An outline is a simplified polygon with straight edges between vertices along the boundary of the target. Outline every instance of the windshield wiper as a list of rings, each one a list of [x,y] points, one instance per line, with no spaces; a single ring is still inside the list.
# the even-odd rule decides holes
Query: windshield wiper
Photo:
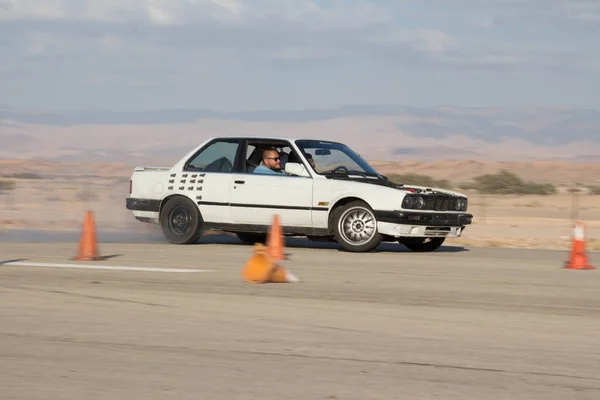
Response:
[[[344,170],[338,169],[337,170],[333,170],[323,171],[322,174],[327,175],[348,175],[349,172]]]
[[[372,173],[364,172],[352,170],[348,171],[337,169],[338,170],[334,170],[324,171],[323,174],[329,176],[338,176],[338,175],[350,177],[351,176],[357,176],[365,178],[374,178],[379,179],[379,175]]]

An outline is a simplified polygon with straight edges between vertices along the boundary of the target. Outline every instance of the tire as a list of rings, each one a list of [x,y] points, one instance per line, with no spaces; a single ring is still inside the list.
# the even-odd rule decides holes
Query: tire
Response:
[[[177,244],[189,244],[194,243],[202,236],[203,220],[198,208],[189,198],[182,196],[177,196],[172,198],[166,203],[161,212],[160,219],[161,228],[165,237],[170,243]]]
[[[267,235],[265,234],[260,233],[242,232],[236,232],[237,237],[243,242],[247,244],[253,245],[257,243],[260,243],[265,244]]]
[[[352,252],[367,252],[373,250],[382,242],[383,236],[377,232],[377,221],[373,211],[364,201],[354,200],[334,210],[333,229],[335,240],[346,250]]]
[[[431,252],[437,250],[444,243],[446,238],[442,237],[437,237],[433,238],[405,238],[398,241],[409,249],[415,252]]]

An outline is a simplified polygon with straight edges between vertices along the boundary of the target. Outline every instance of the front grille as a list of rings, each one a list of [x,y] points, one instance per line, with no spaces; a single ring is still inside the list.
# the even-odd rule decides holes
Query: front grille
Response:
[[[459,200],[448,196],[441,196],[427,196],[425,199],[425,205],[423,209],[426,210],[445,211],[449,210],[451,211],[455,211],[455,202]]]

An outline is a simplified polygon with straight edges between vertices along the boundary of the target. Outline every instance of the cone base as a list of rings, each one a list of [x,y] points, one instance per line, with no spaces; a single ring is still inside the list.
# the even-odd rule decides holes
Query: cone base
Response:
[[[302,280],[298,277],[290,272],[286,272],[287,281],[290,283],[295,283],[302,282]]]
[[[575,266],[571,265],[567,265],[563,268],[565,269],[580,270],[593,270],[597,269],[593,266],[591,265]]]
[[[592,270],[596,268],[589,264],[589,260],[587,256],[585,255],[576,255],[571,258],[571,260],[565,263],[565,269],[586,270]]]
[[[300,282],[301,280],[296,276],[292,273],[279,265],[276,265],[271,275],[268,280],[268,282],[279,283],[291,283]]]

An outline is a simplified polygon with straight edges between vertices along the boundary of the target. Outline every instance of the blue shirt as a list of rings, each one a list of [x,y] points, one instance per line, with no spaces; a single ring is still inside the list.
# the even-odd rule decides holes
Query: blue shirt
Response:
[[[282,175],[286,175],[284,171],[280,171],[278,172],[270,169],[263,165],[260,165],[254,169],[254,173],[265,174],[271,174]]]

